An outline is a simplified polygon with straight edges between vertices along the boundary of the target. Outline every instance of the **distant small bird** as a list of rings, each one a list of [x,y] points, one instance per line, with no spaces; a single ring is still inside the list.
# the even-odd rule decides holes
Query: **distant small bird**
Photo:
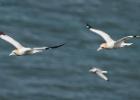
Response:
[[[10,56],[16,55],[15,56],[29,55],[41,52],[43,52],[43,50],[54,49],[60,47],[64,45],[64,43],[59,45],[49,47],[45,47],[31,48],[25,47],[23,46],[18,42],[9,36],[4,33],[5,32],[0,32],[0,38],[8,42],[13,45],[16,49],[12,51],[9,55]]]
[[[86,26],[90,31],[94,32],[99,35],[104,39],[106,43],[102,43],[98,49],[96,50],[99,51],[103,49],[108,49],[117,48],[121,48],[126,46],[130,46],[134,43],[126,43],[127,40],[134,38],[140,38],[140,36],[127,36],[120,39],[116,41],[111,38],[108,34],[102,31],[97,29],[93,29],[88,23]]]
[[[109,79],[103,74],[107,74],[109,72],[105,71],[102,70],[98,68],[93,67],[95,68],[90,69],[89,72],[92,72],[96,74],[103,79],[107,81],[109,81]]]

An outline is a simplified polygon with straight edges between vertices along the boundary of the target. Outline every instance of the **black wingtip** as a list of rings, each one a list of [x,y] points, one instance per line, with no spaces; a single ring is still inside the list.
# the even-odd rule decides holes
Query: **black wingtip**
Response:
[[[0,32],[0,35],[5,35],[5,33],[4,32]]]
[[[108,82],[111,80],[108,80],[110,79],[106,80]]]
[[[132,37],[136,38],[140,38],[140,36],[135,35]]]
[[[134,36],[134,38],[138,36],[134,35],[133,38]]]
[[[54,46],[52,46],[45,49],[47,50],[48,48],[53,49],[58,48],[66,44],[64,43],[62,43],[62,44]]]
[[[92,26],[88,24],[86,24],[87,29],[93,28],[92,27]]]

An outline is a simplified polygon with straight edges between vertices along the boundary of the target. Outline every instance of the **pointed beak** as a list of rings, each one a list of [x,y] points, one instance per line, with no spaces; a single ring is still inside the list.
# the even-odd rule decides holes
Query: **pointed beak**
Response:
[[[93,69],[93,68],[88,71],[90,72],[96,72],[96,69]]]
[[[96,50],[99,51],[103,49],[100,47]]]
[[[11,56],[15,55],[13,52],[8,55]]]
[[[92,69],[90,69],[89,72],[92,72]]]

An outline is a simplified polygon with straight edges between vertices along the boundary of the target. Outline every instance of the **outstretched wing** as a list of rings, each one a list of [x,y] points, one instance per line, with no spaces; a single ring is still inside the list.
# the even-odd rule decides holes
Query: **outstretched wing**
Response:
[[[98,76],[99,76],[103,79],[107,81],[108,81],[108,79],[104,74],[100,72],[96,72]]]
[[[34,48],[32,49],[39,50],[45,50],[58,48],[64,45],[64,42],[63,44],[52,46],[48,47],[44,47]]]
[[[0,38],[6,41],[11,44],[17,48],[23,48],[23,46],[18,42],[9,36],[5,34],[2,32],[0,32]]]
[[[108,43],[114,41],[108,34],[102,31],[97,29],[93,29],[90,25],[87,24],[87,28],[91,31],[94,32],[99,35]]]
[[[125,42],[130,39],[135,38],[140,38],[140,36],[127,36],[125,37],[124,37],[116,41],[116,44],[121,44],[119,43]]]

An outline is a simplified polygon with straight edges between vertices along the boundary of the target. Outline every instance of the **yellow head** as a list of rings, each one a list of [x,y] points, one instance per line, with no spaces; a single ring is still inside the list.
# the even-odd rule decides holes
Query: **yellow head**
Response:
[[[96,50],[99,51],[103,49],[107,48],[107,44],[106,43],[102,43],[98,49]]]

